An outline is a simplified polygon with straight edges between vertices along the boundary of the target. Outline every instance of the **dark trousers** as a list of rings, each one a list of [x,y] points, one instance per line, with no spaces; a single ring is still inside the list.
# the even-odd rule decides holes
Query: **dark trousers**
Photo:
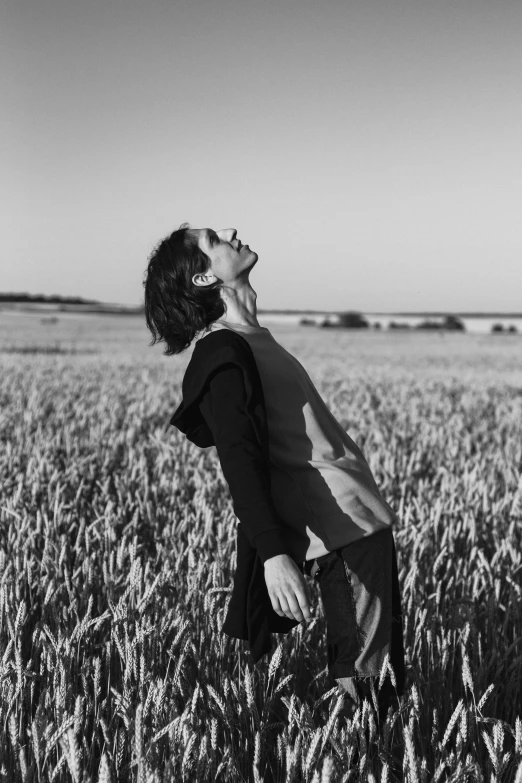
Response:
[[[395,704],[404,691],[405,677],[402,614],[395,545],[392,528],[386,528],[314,559],[305,561],[299,565],[303,573],[313,577],[319,585],[326,620],[328,669],[333,685],[335,680],[349,695],[355,709],[362,697],[371,700],[371,681],[373,681],[378,699],[380,717],[385,717],[388,707]],[[380,691],[377,687],[386,657],[393,668],[395,686],[388,673],[383,679]]]

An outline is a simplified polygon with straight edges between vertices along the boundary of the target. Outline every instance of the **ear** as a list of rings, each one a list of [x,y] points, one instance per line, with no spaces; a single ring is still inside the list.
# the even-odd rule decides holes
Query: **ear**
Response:
[[[202,273],[198,273],[192,276],[192,282],[196,285],[200,286],[204,286],[208,285],[213,282],[212,278],[215,276]]]

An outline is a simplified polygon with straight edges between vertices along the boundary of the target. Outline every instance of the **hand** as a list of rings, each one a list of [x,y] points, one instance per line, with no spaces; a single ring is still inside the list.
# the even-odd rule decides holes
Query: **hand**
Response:
[[[300,621],[310,622],[313,618],[311,606],[312,602],[309,587],[303,575],[292,558],[286,554],[281,554],[268,559],[264,564],[265,580],[273,609],[279,616]]]

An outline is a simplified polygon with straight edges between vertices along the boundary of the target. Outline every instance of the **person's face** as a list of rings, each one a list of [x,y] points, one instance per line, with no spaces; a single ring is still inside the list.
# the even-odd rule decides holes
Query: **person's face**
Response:
[[[226,284],[233,283],[243,272],[252,268],[257,261],[258,257],[257,253],[251,251],[248,245],[243,245],[237,237],[237,230],[232,228],[215,231],[209,228],[191,230],[193,234],[197,236],[198,246],[210,258],[210,266],[206,274],[197,274],[193,276],[193,282],[198,285],[208,285],[218,279]]]

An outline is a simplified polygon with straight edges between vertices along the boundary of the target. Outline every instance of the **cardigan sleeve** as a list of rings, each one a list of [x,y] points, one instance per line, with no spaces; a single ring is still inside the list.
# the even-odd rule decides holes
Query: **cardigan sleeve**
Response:
[[[282,524],[274,505],[270,489],[270,474],[252,422],[246,408],[246,393],[242,369],[235,364],[221,367],[211,378],[209,384],[199,403],[200,410],[212,433],[223,473],[229,487],[235,513],[250,544],[255,547],[263,563],[270,558],[280,554],[289,554],[282,532]]]

